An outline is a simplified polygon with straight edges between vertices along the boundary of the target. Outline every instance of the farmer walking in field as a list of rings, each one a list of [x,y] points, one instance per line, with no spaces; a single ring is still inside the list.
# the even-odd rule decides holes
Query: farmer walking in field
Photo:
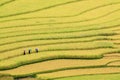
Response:
[[[29,55],[31,53],[31,49],[29,49],[28,51]]]
[[[40,52],[39,51],[38,48],[35,49],[36,53]]]
[[[25,56],[26,52],[25,49],[23,53]]]

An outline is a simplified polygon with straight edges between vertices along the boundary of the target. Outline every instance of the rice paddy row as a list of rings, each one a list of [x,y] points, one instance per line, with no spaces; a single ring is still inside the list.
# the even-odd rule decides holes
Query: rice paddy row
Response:
[[[55,80],[79,80],[77,79],[84,80],[90,80],[88,79],[97,80],[119,80],[120,76],[119,72],[118,74],[101,74],[97,75],[99,74],[92,75],[88,75],[80,76],[76,76],[66,77],[54,79]]]
[[[50,79],[54,78],[52,79],[57,78],[65,77],[74,76],[82,75],[91,74],[105,74],[116,73],[120,73],[120,68],[118,67],[109,67],[105,68],[98,68],[84,69],[78,69],[68,70],[62,71],[58,71],[51,73],[46,74],[45,72],[45,74],[41,74],[37,75],[37,78],[42,79]],[[88,71],[89,69],[89,73]]]
[[[1,71],[3,69],[8,69],[18,67],[23,65],[32,63],[42,61],[54,59],[60,59],[67,58],[76,59],[74,58],[79,59],[77,58],[84,59],[93,59],[102,58],[104,53],[117,52],[119,51],[112,49],[114,50],[110,49],[105,49],[89,50],[82,50],[76,49],[73,49],[69,50],[58,50],[54,51],[56,50],[52,51],[41,52],[37,54],[24,55],[18,56],[4,60],[0,61],[0,65],[1,63],[0,67]],[[75,53],[73,55],[73,52],[77,52]],[[97,51],[101,51],[102,52],[97,52]],[[88,52],[89,51],[91,52]],[[62,53],[64,54],[61,54]]]
[[[101,59],[93,60],[95,59],[91,60],[81,60],[77,59],[79,60],[75,59],[63,59],[53,60],[42,62],[40,62],[32,64],[22,66],[14,69],[2,71],[0,72],[3,73],[10,74],[17,77],[20,76],[18,77],[23,77],[36,74],[39,73],[48,72],[46,71],[50,72],[49,71],[59,70],[70,69],[84,68],[95,67],[93,68],[98,67],[102,67],[109,66],[108,63],[110,63],[114,61],[114,62],[120,60],[119,58],[120,58],[120,57],[119,57],[115,57],[120,55],[120,54],[115,53],[116,55],[117,56],[110,57],[107,56]],[[31,70],[31,67],[35,67],[33,68]],[[67,64],[68,63],[70,64]],[[50,64],[52,65],[49,65]]]
[[[28,22],[23,21],[22,23],[17,22],[17,25],[15,25],[13,26],[13,24],[15,24],[16,22],[15,20],[14,23],[1,23],[3,25],[4,28],[12,28],[16,26],[16,27],[20,27],[20,26],[31,26],[31,25],[36,25],[39,24],[39,25],[50,25],[50,24],[53,24],[54,25],[54,24],[56,25],[56,24],[71,24],[71,23],[78,23],[79,22],[79,24],[85,25],[84,24],[89,24],[90,25],[91,23],[98,23],[99,20],[100,22],[104,22],[109,20],[112,20],[115,19],[119,17],[117,15],[119,15],[119,9],[118,10],[115,10],[116,12],[112,14],[111,12],[111,15],[108,15],[104,17],[97,20],[96,20],[93,19],[93,20],[90,19],[90,21],[89,20],[79,20],[79,19],[82,19],[78,17],[78,19],[75,18],[75,20],[72,19],[68,19],[68,20],[72,20],[72,21],[67,21],[66,19],[65,22],[59,22],[64,20],[60,20],[58,23],[55,19],[55,22],[44,22],[42,23],[42,21],[39,22],[39,23],[36,24],[36,21],[35,21],[36,19],[34,21],[30,21],[30,22],[35,22],[30,24],[29,21],[27,20]],[[10,26],[6,26],[6,24]],[[39,21],[39,20],[36,20]],[[113,16],[115,16],[113,17]],[[21,24],[23,24],[21,25]],[[1,28],[3,28],[1,27]],[[114,12],[114,11],[113,11]],[[64,19],[64,18],[63,19]],[[32,19],[33,20],[33,19]],[[41,20],[41,19],[40,19]],[[42,19],[43,20],[43,19]],[[107,19],[107,20],[106,20]],[[45,20],[46,21],[46,20]],[[97,21],[97,22],[96,21]],[[28,24],[27,24],[28,23]],[[11,27],[10,27],[11,26]]]
[[[8,10],[8,13],[5,12],[5,11],[2,12],[1,15],[6,15],[7,16],[7,14],[14,14],[15,13],[19,15],[14,15],[10,17],[10,16],[7,18],[4,17],[3,19],[1,19],[1,21],[5,19],[25,18],[26,17],[26,18],[29,18],[29,17],[39,17],[40,15],[41,17],[50,17],[53,16],[53,15],[57,17],[57,16],[59,17],[59,16],[70,16],[73,15],[73,16],[77,16],[78,14],[80,14],[81,11],[84,11],[85,12],[87,11],[89,12],[90,10],[92,10],[92,9],[96,9],[96,6],[98,6],[98,5],[101,6],[101,4],[108,4],[108,3],[111,4],[115,2],[119,2],[119,0],[116,0],[116,1],[110,1],[110,0],[106,0],[104,1],[104,0],[95,2],[96,4],[92,3],[92,2],[94,2],[94,1],[90,1],[90,0],[78,0],[76,1],[76,0],[62,0],[58,2],[57,1],[53,1],[51,2],[51,0],[50,1],[49,0],[47,4],[45,4],[46,3],[46,1],[40,1],[38,0],[36,2],[33,2],[31,1],[29,2],[30,4],[28,4],[30,6],[28,9],[32,9],[35,10],[36,12],[34,12],[33,13],[32,12],[28,14],[28,13],[27,13],[23,15],[23,14],[21,15],[21,14],[19,14],[19,12],[22,12],[21,10],[17,10],[18,12],[16,12],[15,8],[14,10],[12,10],[12,13]],[[47,7],[48,6],[54,5],[50,3],[55,3],[56,4],[56,3],[63,3],[63,5],[53,6],[54,7],[46,8],[45,11],[44,8],[43,9],[44,11],[40,11],[36,9],[36,10],[35,9],[36,8],[36,5],[38,6],[38,8]],[[22,0],[21,1],[16,1],[16,3],[12,3],[12,4],[17,4],[19,6],[19,5],[22,5],[19,3],[26,4],[26,2],[23,3]],[[10,7],[14,7],[15,6],[17,7],[16,5],[12,5],[10,4],[6,6],[6,9],[9,9],[8,6]],[[23,9],[24,11],[23,12],[27,12],[25,10],[27,10],[27,8],[25,8]],[[41,4],[40,6],[37,5],[38,3]],[[4,6],[2,10],[5,10]],[[68,10],[68,5],[70,10]],[[68,2],[68,4],[65,4],[65,2],[67,3]],[[73,1],[75,1],[75,3],[73,3]],[[91,4],[88,4],[88,3],[91,3]],[[19,7],[19,9],[22,9]],[[82,8],[79,8],[79,7],[82,7]],[[71,10],[74,10],[71,12]],[[54,11],[57,11],[54,13]],[[64,12],[64,13],[61,13],[61,12]],[[34,5],[35,3],[36,5]],[[11,5],[11,6],[9,6],[9,5]],[[63,10],[63,8],[65,9]],[[49,12],[51,12],[50,14]],[[47,14],[48,12],[49,14]],[[89,7],[86,7],[89,6]],[[32,7],[32,8],[29,8]],[[70,3],[70,2],[72,2]],[[76,3],[78,3],[76,4]],[[31,4],[33,4],[31,5]],[[91,9],[91,8],[93,8]],[[45,3],[44,3],[45,2]],[[42,3],[42,4],[41,4]],[[72,5],[72,6],[71,6]],[[89,9],[89,10],[88,10]],[[29,10],[30,11],[30,10]],[[80,12],[79,11],[80,11]],[[3,13],[3,14],[2,13]],[[47,14],[47,15],[46,14]],[[98,14],[97,15],[98,15]]]
[[[25,48],[25,47],[22,47],[22,43],[20,48],[20,43],[18,41],[19,45],[17,45],[15,46],[14,44],[11,44],[11,45],[6,45],[5,46],[3,45],[1,46],[1,51],[3,53],[3,52],[6,52],[9,51],[10,54],[10,51],[16,50],[15,49],[20,49],[21,50],[22,48]],[[96,35],[96,34],[98,34],[99,35],[100,33],[99,32],[96,33],[95,35],[95,33],[96,31],[93,33],[93,31],[87,31],[90,32],[89,35],[87,35],[88,34],[87,32],[86,33],[81,33],[81,34],[79,34],[78,33],[76,34],[76,33],[70,35],[70,37],[67,35],[66,36],[64,35],[65,38],[68,37],[68,38],[71,38],[71,35],[74,37],[76,36],[76,39],[77,37],[79,38],[79,37],[82,37],[83,36],[83,37],[86,36],[86,37],[90,35],[91,36],[93,35],[93,36]],[[39,41],[37,42],[36,45],[34,43],[29,43],[29,46],[26,45],[26,49],[27,47],[30,47],[31,44],[31,47],[33,46],[34,47],[34,46],[40,45],[39,43]],[[45,43],[47,45],[47,43],[43,41],[42,41],[42,43],[44,43],[43,45],[41,45],[41,47],[44,46]],[[74,43],[76,43],[77,44],[79,41],[75,41],[73,39]],[[59,36],[58,38],[53,38],[53,39],[61,39]],[[57,45],[57,42],[53,43],[53,45]],[[30,40],[28,37],[24,37],[23,39],[28,38]],[[106,36],[108,34],[108,32],[105,33]],[[8,47],[8,49],[6,48],[5,50],[4,47]],[[16,38],[14,39],[14,38],[12,38],[13,40],[16,40]],[[58,44],[61,44],[59,43],[59,40],[58,40]],[[65,44],[65,42],[63,42],[63,44]],[[104,33],[102,33],[102,36]],[[35,38],[32,36],[32,38]],[[38,39],[38,40],[41,40],[41,39]],[[25,42],[26,40],[22,42]],[[51,41],[48,41],[50,43]],[[11,49],[9,47],[12,47]],[[10,55],[8,55],[8,58]],[[114,33],[112,33],[113,35]],[[36,36],[37,38],[38,36]],[[6,40],[8,42],[8,40]],[[83,43],[83,45],[85,44]],[[48,45],[50,45],[49,43]],[[12,45],[14,46],[12,47]],[[19,47],[17,48],[17,46]],[[19,52],[21,54],[21,52]],[[111,33],[110,33],[111,36]],[[49,37],[49,34],[48,37]],[[44,40],[44,37],[43,40]],[[52,40],[55,41],[55,40]],[[71,42],[69,43],[70,44]],[[109,43],[112,44],[112,43]],[[102,49],[102,46],[101,46]],[[47,49],[47,48],[44,48]],[[60,34],[59,34],[61,36]],[[54,37],[54,35],[53,36]],[[77,35],[79,35],[77,36]],[[10,40],[11,41],[11,39]],[[69,39],[68,40],[69,41]],[[1,55],[3,55],[1,54]],[[99,30],[98,30],[99,31]],[[67,34],[67,33],[66,33]],[[41,36],[41,35],[40,35]],[[57,36],[58,36],[58,35]],[[80,35],[80,36],[79,36]],[[45,37],[45,36],[44,36]],[[62,36],[63,37],[63,36]],[[49,38],[48,38],[49,39]],[[5,40],[5,39],[4,40]],[[33,40],[34,40],[34,39]],[[31,40],[32,41],[32,40]],[[57,40],[56,40],[57,41]],[[5,42],[5,41],[4,41]],[[41,41],[40,41],[41,42]],[[62,43],[62,42],[61,42]],[[38,44],[37,43],[38,43]],[[68,44],[68,43],[67,43]],[[51,44],[52,45],[52,44]],[[49,46],[50,47],[50,46]],[[74,46],[73,46],[74,47]],[[112,47],[112,46],[111,46]],[[84,49],[84,48],[83,48]],[[2,50],[3,49],[3,50]],[[2,57],[2,56],[1,56]],[[7,57],[7,56],[6,57]]]

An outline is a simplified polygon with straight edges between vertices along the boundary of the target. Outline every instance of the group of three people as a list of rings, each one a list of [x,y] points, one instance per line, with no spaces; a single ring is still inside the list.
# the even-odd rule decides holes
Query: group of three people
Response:
[[[35,52],[38,53],[39,51],[38,47],[37,49],[36,47]],[[29,48],[28,53],[31,54],[32,50],[30,49]],[[26,54],[26,50],[25,49],[23,54],[25,55]]]

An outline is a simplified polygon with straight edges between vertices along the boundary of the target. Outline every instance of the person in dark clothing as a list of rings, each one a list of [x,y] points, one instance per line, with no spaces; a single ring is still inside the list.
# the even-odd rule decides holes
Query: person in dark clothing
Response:
[[[40,52],[39,51],[38,48],[35,49],[36,53]]]
[[[23,53],[25,56],[26,52],[25,49]]]
[[[30,50],[29,48],[28,53],[31,54],[31,49]]]

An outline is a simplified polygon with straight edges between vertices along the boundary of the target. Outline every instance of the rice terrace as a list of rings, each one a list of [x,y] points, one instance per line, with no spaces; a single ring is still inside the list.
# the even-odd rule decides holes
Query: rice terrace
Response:
[[[120,80],[120,0],[0,0],[0,80]]]

